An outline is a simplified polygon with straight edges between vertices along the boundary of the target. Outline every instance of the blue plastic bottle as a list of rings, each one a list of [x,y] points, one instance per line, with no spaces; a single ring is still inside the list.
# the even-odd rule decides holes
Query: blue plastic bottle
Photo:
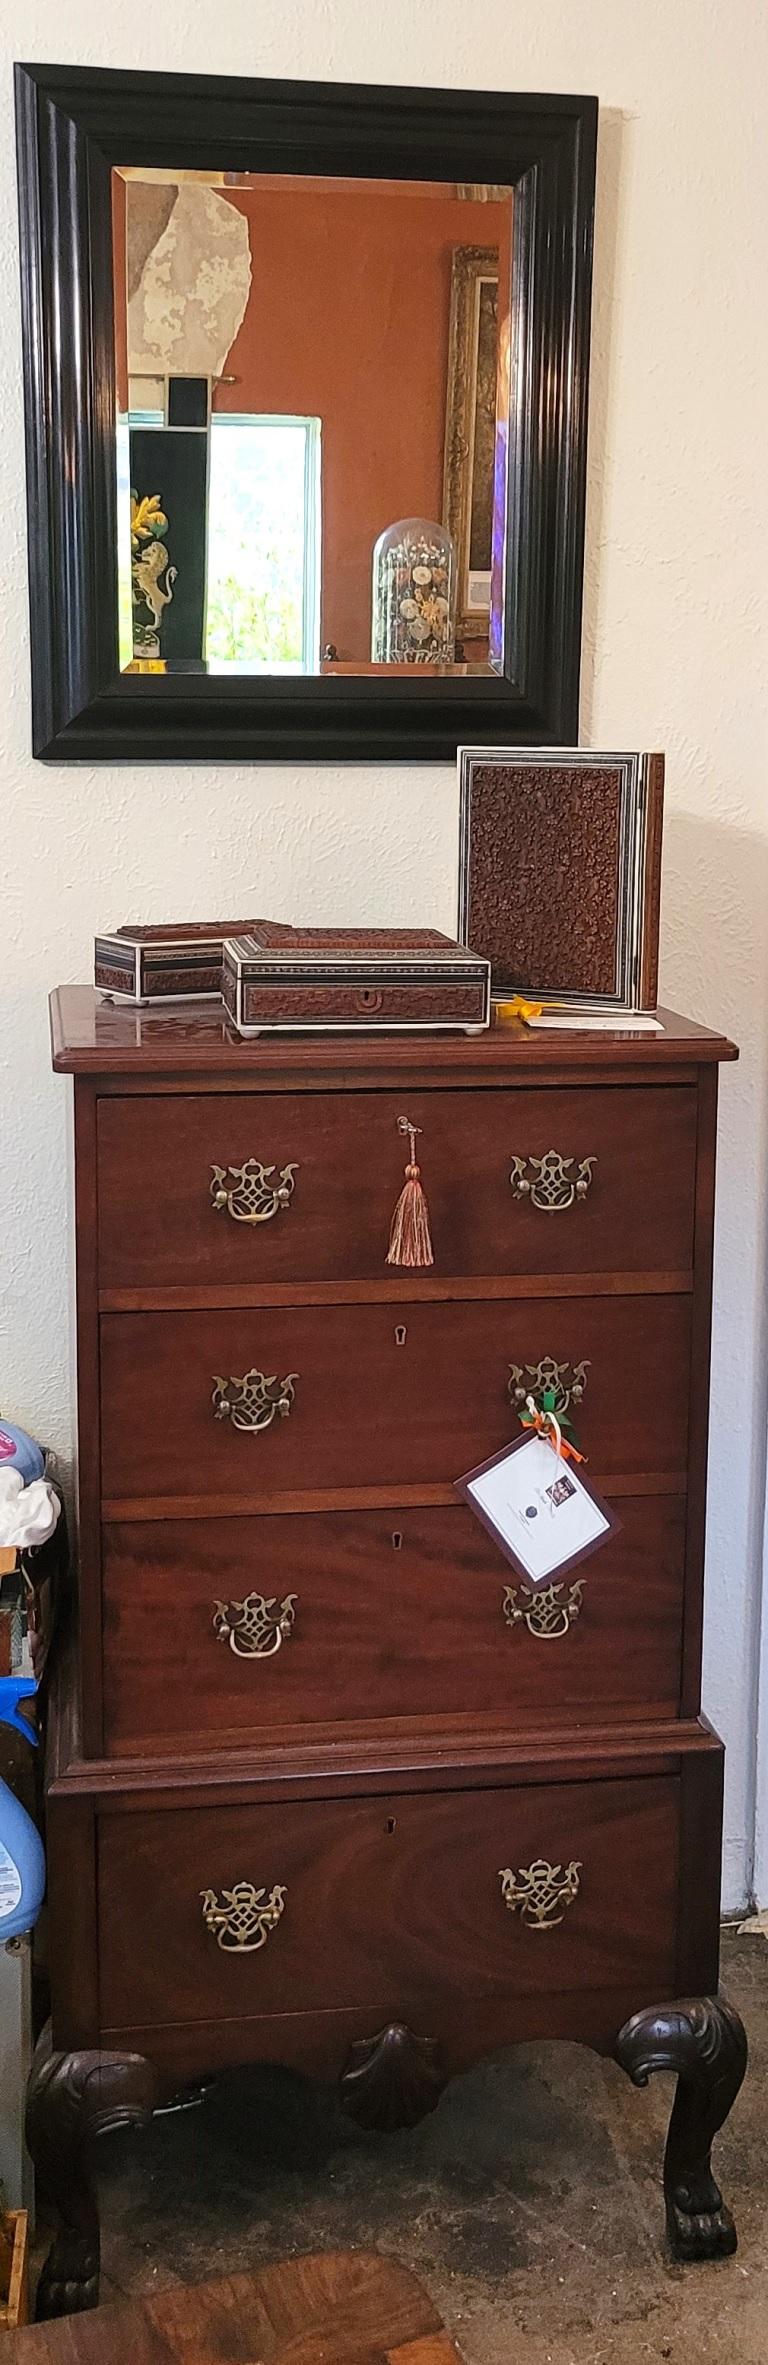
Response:
[[[3,1419],[0,1422],[0,1466],[16,1470],[21,1477],[25,1487],[45,1474],[45,1458],[43,1450],[31,1436],[16,1424]]]
[[[45,1892],[45,1856],[40,1836],[27,1811],[4,1782],[0,1779],[0,1945],[30,1930],[36,1921]],[[18,1709],[20,1700],[34,1695],[38,1686],[32,1676],[12,1675],[0,1678],[0,1721],[23,1733],[32,1745],[36,1746],[36,1735]]]

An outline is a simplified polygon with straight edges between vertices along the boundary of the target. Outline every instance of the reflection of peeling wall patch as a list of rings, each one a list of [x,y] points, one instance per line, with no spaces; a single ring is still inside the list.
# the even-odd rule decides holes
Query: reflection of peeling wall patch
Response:
[[[132,374],[173,374],[213,376],[221,372],[245,314],[251,282],[251,259],[247,219],[235,206],[207,186],[180,185],[169,218],[147,257],[128,309],[128,362]],[[141,208],[145,194],[141,183],[127,183],[127,208]]]

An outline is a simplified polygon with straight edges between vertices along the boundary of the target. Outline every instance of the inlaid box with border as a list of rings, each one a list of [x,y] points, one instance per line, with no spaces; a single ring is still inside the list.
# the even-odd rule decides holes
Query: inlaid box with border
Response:
[[[221,998],[224,941],[259,925],[252,919],[233,922],[201,922],[142,926],[126,925],[113,933],[95,938],[95,986],[115,999],[140,1004],[186,999]]]
[[[259,922],[255,931],[227,941],[224,950],[223,996],[228,1015],[239,1033],[246,1036],[272,1030],[370,1031],[453,1030],[476,1032],[488,1026],[490,1011],[490,963],[435,930],[377,930],[302,928]]]

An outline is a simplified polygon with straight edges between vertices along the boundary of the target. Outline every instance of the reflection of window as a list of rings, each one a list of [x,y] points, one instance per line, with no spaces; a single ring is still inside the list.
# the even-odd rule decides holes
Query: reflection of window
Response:
[[[208,497],[207,598],[204,655],[209,662],[238,661],[255,669],[316,671],[320,653],[320,419],[219,413],[211,417]]]

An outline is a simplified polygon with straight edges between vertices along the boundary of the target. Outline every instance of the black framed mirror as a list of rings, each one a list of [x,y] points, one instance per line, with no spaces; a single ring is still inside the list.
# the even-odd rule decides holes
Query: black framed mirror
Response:
[[[585,98],[386,89],[22,65],[16,71],[35,755],[52,760],[448,759],[460,742],[568,744],[577,739],[597,101]]]

